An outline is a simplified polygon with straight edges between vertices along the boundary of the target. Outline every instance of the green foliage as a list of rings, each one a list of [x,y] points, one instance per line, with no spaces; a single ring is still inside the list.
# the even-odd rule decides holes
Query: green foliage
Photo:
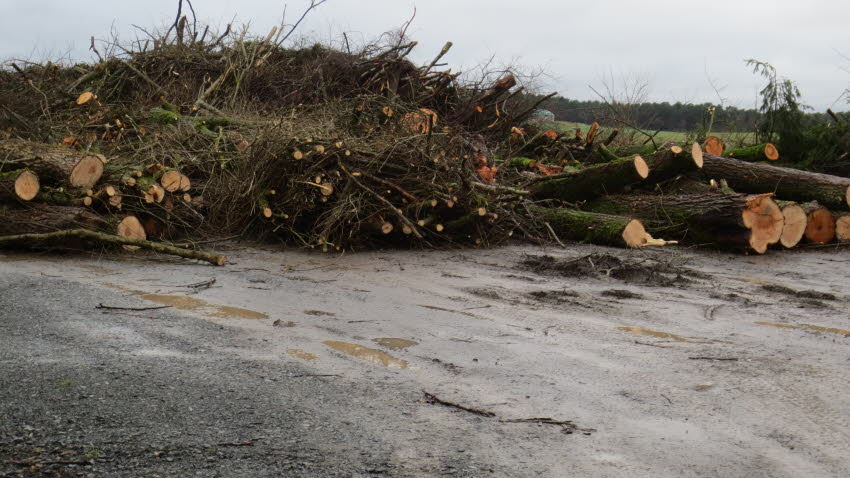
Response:
[[[760,92],[762,103],[759,110],[762,116],[757,128],[757,142],[769,142],[777,144],[782,154],[798,158],[805,150],[805,116],[804,109],[811,109],[800,102],[801,93],[796,83],[786,78],[779,77],[776,68],[768,63],[750,58],[745,64],[752,67],[754,73],[760,75],[768,80],[767,85]]]

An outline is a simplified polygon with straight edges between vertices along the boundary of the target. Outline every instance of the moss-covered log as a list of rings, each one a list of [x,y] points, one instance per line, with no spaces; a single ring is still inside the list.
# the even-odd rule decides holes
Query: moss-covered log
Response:
[[[93,187],[102,176],[104,167],[103,161],[99,156],[74,150],[65,146],[51,145],[14,139],[0,140],[0,164],[6,163],[11,167],[25,167],[35,172],[42,182],[51,181],[74,187],[87,188]]]
[[[753,193],[776,193],[778,197],[789,200],[805,202],[814,200],[827,207],[846,209],[850,204],[850,178],[841,177],[758,163],[749,163],[735,159],[705,154],[702,171],[709,177],[716,180],[725,179],[733,189]]]
[[[142,239],[102,233],[84,229],[74,229],[43,233],[32,233],[0,237],[0,247],[40,248],[58,244],[66,247],[69,241],[79,240],[91,242],[101,245],[109,244],[114,245],[121,245],[126,248],[132,247],[148,249],[159,253],[175,255],[186,258],[206,261],[214,265],[221,266],[227,263],[226,257],[217,254],[180,248],[159,243],[152,242]]]
[[[44,187],[41,191],[37,199],[38,202],[60,206],[68,206],[87,207],[93,205],[93,198],[86,195],[85,191],[77,189],[67,189]]]
[[[765,143],[749,147],[729,150],[723,153],[722,156],[750,162],[756,161],[777,160],[779,157],[778,149],[771,143]]]
[[[632,158],[624,158],[604,164],[589,167],[578,172],[573,176],[537,182],[529,188],[533,197],[539,199],[558,199],[569,202],[573,202],[591,199],[606,194],[620,192],[628,186],[641,182],[649,175],[650,170],[645,161],[639,155]]]
[[[586,204],[585,208],[598,213],[634,216],[645,220],[645,226],[650,233],[694,244],[749,249],[761,254],[765,252],[768,246],[779,241],[784,221],[782,213],[777,204],[766,195],[752,196],[737,194],[708,193],[685,195],[630,195],[606,196]]]
[[[29,201],[36,197],[40,190],[40,183],[37,175],[31,171],[24,169],[5,172],[0,173],[0,199],[11,199],[25,201]]]
[[[636,248],[654,245],[664,245],[665,241],[653,238],[645,229],[641,221],[636,219],[621,216],[601,214],[565,208],[545,208],[537,206],[528,206],[529,211],[539,220],[546,222],[559,238],[601,245],[621,247]]]

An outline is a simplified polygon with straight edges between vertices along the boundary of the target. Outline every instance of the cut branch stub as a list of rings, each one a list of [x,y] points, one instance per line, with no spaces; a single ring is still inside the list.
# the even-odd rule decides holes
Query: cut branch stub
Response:
[[[183,176],[179,171],[175,170],[169,170],[164,172],[160,178],[160,183],[164,189],[168,192],[174,192],[180,189],[181,185],[181,180]]]
[[[536,217],[548,224],[556,235],[561,238],[601,245],[636,248],[655,245],[665,245],[666,241],[653,238],[646,230],[640,220],[620,216],[603,214],[564,208],[545,208],[537,206],[529,206],[529,211]]]
[[[119,223],[116,229],[116,232],[118,236],[126,238],[147,240],[147,235],[145,229],[140,221],[134,216],[128,215]],[[129,251],[137,250],[140,247],[131,245],[125,245],[124,248]]]

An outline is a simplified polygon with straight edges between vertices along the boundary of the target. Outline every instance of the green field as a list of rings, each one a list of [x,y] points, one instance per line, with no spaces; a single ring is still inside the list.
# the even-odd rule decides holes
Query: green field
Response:
[[[733,147],[738,147],[752,144],[753,140],[753,133],[741,133],[715,132],[714,135],[722,139],[728,148]],[[655,137],[656,143],[660,144],[669,141],[682,142],[688,140],[688,133],[684,132],[666,131],[661,131]],[[545,125],[559,132],[580,128],[585,134],[591,126],[587,124],[569,122],[563,121],[552,122]],[[642,143],[646,140],[646,136],[636,131],[629,128],[621,128],[619,139],[627,140],[633,136],[632,142]],[[603,127],[600,134],[605,137],[608,131],[614,128]]]

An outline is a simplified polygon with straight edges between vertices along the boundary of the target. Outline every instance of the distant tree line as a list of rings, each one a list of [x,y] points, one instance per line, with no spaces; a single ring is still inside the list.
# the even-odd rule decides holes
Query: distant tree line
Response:
[[[708,103],[701,104],[658,102],[648,102],[632,105],[614,103],[610,105],[598,100],[577,100],[556,96],[545,103],[542,107],[554,113],[557,120],[582,123],[598,122],[604,126],[623,126],[620,120],[625,119],[635,126],[649,130],[660,130],[688,132],[704,128],[709,121],[709,108],[715,107],[715,115],[712,130],[718,132],[744,132],[753,131],[762,123],[763,114],[754,109],[744,109],[731,106],[719,106]],[[811,125],[828,122],[828,115],[821,113],[804,113],[805,123]]]

